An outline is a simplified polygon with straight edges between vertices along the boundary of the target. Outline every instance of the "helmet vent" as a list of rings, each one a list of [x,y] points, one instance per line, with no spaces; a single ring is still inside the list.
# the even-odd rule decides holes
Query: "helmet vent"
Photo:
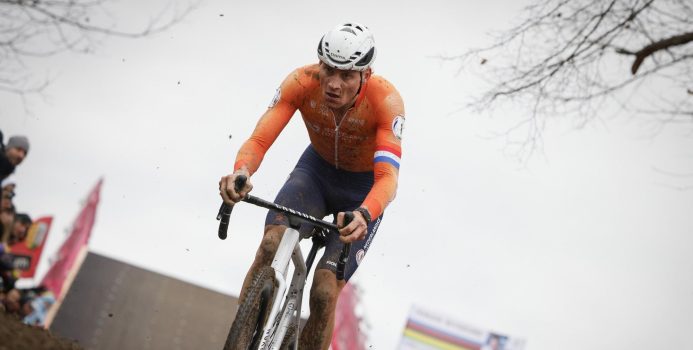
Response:
[[[371,61],[374,55],[375,49],[374,47],[369,50],[369,51],[364,57],[355,64],[355,66],[359,66],[359,67],[363,66],[367,66]]]
[[[348,32],[354,35],[356,35],[356,31],[355,33],[352,29],[348,28],[342,28],[341,31]]]
[[[317,51],[318,51],[318,55],[321,56],[323,55],[322,46],[323,42],[323,38],[322,37],[319,43]],[[326,45],[327,47],[327,43],[325,43]]]

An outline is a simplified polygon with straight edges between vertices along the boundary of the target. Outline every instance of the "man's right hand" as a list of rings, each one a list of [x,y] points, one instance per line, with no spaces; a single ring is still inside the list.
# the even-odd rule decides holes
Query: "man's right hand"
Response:
[[[219,183],[219,188],[220,194],[225,204],[233,206],[236,203],[241,201],[252,189],[249,172],[246,167],[244,167],[237,170],[233,173],[222,177]],[[235,180],[239,175],[244,175],[247,179],[244,186],[237,191],[235,187]]]

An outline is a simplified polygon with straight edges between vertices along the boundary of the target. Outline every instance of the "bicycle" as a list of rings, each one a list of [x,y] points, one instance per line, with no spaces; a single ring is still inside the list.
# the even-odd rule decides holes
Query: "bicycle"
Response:
[[[224,350],[271,350],[290,349],[297,350],[298,346],[300,317],[303,292],[307,277],[318,251],[325,246],[327,234],[338,233],[339,228],[334,224],[251,195],[246,195],[242,201],[286,214],[289,219],[289,225],[284,232],[271,266],[265,266],[256,273],[243,300],[239,301],[239,308],[226,340]],[[222,203],[216,219],[220,221],[218,233],[219,238],[223,240],[227,238],[228,226],[233,207]],[[348,260],[351,244],[345,243],[338,259],[336,275],[339,280],[344,280],[344,270]],[[301,239],[311,238],[313,243],[305,262],[299,244]],[[301,237],[298,229],[303,222],[314,225],[315,229],[307,237]],[[243,187],[247,178],[241,175],[236,178],[234,186],[237,192]],[[294,263],[294,272],[288,287],[286,281],[290,262]],[[353,220],[353,213],[346,212],[344,226]]]

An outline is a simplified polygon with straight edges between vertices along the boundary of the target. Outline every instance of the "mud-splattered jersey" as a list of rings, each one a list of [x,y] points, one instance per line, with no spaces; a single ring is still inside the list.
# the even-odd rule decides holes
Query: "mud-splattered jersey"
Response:
[[[257,170],[266,152],[298,109],[301,113],[312,145],[321,157],[340,169],[356,172],[374,171],[374,184],[362,205],[368,209],[373,218],[378,217],[395,195],[401,156],[401,137],[404,124],[404,108],[402,100],[394,86],[380,76],[374,75],[364,84],[354,105],[341,120],[324,103],[318,77],[319,65],[315,64],[296,69],[282,83],[268,109],[259,121],[252,135],[243,145],[238,153],[234,169],[246,166],[252,175]]]

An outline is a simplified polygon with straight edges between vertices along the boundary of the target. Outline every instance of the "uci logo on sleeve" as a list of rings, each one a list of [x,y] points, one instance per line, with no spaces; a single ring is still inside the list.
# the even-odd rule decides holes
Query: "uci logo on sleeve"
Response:
[[[281,97],[281,88],[277,88],[274,96],[271,102],[268,107],[268,109],[270,109],[274,107],[279,101]]]
[[[402,139],[402,135],[404,127],[404,124],[405,120],[403,116],[399,115],[394,118],[394,119],[392,123],[392,130],[395,137],[400,140]]]

